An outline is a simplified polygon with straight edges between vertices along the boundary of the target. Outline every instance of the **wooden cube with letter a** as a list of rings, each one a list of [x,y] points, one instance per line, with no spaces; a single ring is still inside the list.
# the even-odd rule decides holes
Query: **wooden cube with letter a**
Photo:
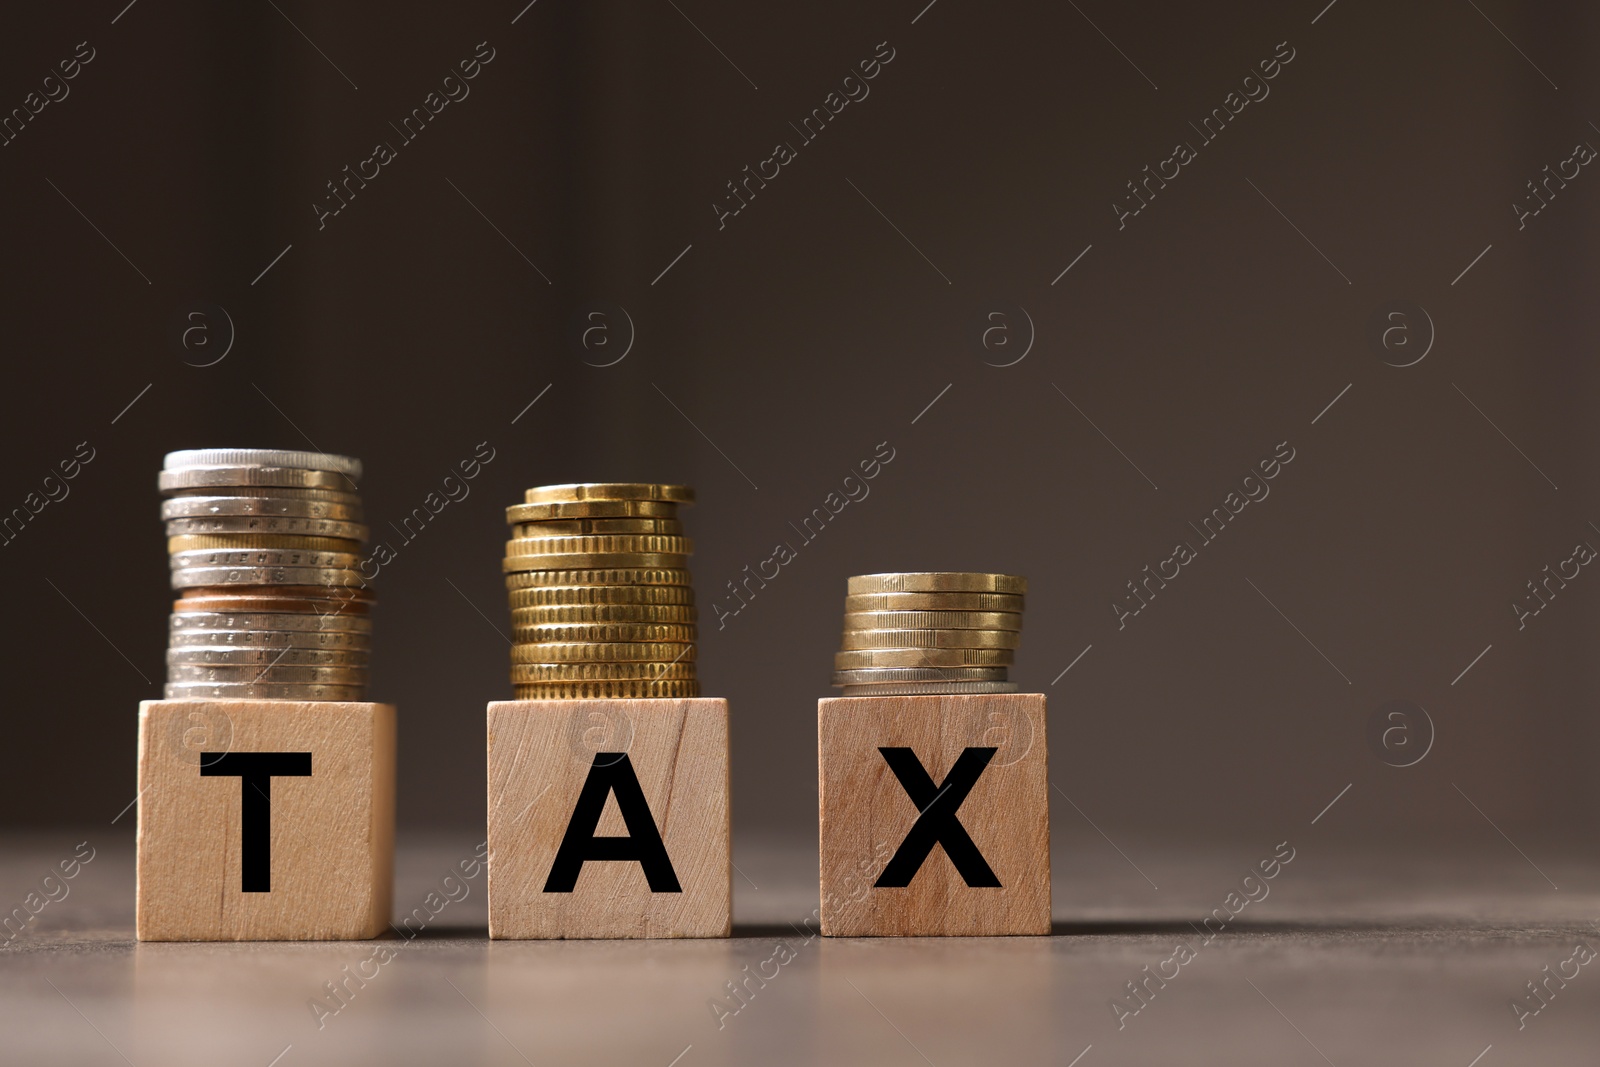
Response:
[[[393,706],[364,702],[257,700],[145,700],[140,709],[136,928],[140,940],[292,940],[372,938],[388,928],[392,901],[396,720]]]
[[[488,897],[490,938],[728,937],[731,921],[731,866],[729,820],[728,704],[722,698],[539,700],[493,702],[488,705]]]
[[[824,934],[836,936],[1042,935],[1050,932],[1051,913],[1045,701],[1043,694],[964,694],[846,697],[819,700],[821,920]]]

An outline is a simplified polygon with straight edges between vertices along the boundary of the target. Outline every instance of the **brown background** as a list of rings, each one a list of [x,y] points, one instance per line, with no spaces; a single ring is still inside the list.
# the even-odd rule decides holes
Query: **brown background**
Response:
[[[1018,680],[1050,696],[1057,822],[1087,816],[1113,839],[1279,840],[1352,784],[1322,827],[1360,840],[1422,850],[1446,836],[1505,850],[1486,816],[1527,852],[1591,840],[1596,823],[1593,629],[1600,580],[1585,572],[1519,633],[1510,603],[1582,538],[1600,546],[1591,427],[1597,179],[1586,170],[1520,232],[1511,205],[1540,170],[1599,140],[1594,11],[1582,4],[1481,3],[1177,5],[826,4],[773,8],[719,2],[596,4],[500,4],[112,3],[13,10],[0,40],[0,108],[11,109],[84,39],[97,56],[0,156],[8,382],[0,510],[17,505],[83,439],[97,458],[5,548],[7,741],[0,749],[0,819],[17,825],[109,821],[133,798],[135,705],[159,692],[169,594],[154,478],[165,450],[201,446],[317,447],[362,456],[369,518],[379,536],[487,439],[497,458],[383,573],[373,695],[400,705],[400,809],[405,825],[482,825],[485,701],[506,697],[501,509],[534,483],[641,478],[692,482],[706,691],[733,701],[735,827],[815,833],[815,698],[825,694],[846,575],[884,569],[969,568],[1022,572],[1032,583]],[[1109,604],[1283,440],[1297,457],[1229,529],[1120,632]],[[496,51],[472,87],[320,232],[310,205],[482,40]],[[719,629],[710,602],[885,440],[897,458],[746,610]],[[721,231],[710,205],[883,40],[896,50],[870,89]],[[1154,164],[1283,40],[1295,60],[1122,231],[1109,205],[1145,164]],[[1422,763],[1395,769],[1368,742],[1369,718],[1397,698],[1426,707],[1438,735]],[[1366,336],[1374,312],[1398,299],[1425,307],[1438,340],[1415,367],[1387,367]],[[587,366],[572,325],[596,299],[627,309],[637,340],[615,367]],[[173,324],[202,303],[226,308],[237,334],[226,359],[178,345]],[[1020,308],[1037,328],[1026,359],[981,344],[999,309],[1021,345]]]

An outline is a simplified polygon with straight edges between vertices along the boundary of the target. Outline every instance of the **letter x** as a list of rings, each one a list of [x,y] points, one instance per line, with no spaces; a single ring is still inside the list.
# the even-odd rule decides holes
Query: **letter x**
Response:
[[[876,888],[906,888],[936,844],[942,845],[948,858],[969,887],[1002,887],[1000,882],[957,817],[957,811],[996,752],[995,747],[969,747],[963,750],[941,785],[934,782],[910,747],[880,747],[880,752],[920,814],[875,884]]]

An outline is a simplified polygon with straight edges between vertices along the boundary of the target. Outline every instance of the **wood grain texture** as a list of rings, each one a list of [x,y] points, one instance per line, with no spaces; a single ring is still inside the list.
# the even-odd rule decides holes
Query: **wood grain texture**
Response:
[[[727,937],[732,923],[727,700],[716,698],[680,699],[508,701],[488,704],[488,893],[490,938],[608,938]],[[626,752],[682,891],[653,893],[639,861],[585,861],[571,892],[545,892],[552,866],[598,753]],[[594,834],[601,837],[628,837],[615,795],[609,795]]]
[[[366,702],[301,702],[266,700],[154,700],[141,703],[139,735],[139,790],[136,928],[140,940],[310,940],[372,938],[385,930],[390,920],[393,872],[396,717],[393,706]],[[270,892],[242,891],[241,842],[243,777],[201,775],[201,753],[310,753],[311,775],[275,777],[270,780]]]
[[[819,700],[820,852],[823,933],[831,936],[1044,935],[1050,932],[1050,886],[1046,698],[1041,694],[966,694],[832,698]],[[968,748],[995,749],[954,814],[1001,886],[969,886],[941,845],[935,845],[905,887],[879,887],[875,884],[919,818],[919,809],[879,749],[910,748],[932,783],[943,783]]]

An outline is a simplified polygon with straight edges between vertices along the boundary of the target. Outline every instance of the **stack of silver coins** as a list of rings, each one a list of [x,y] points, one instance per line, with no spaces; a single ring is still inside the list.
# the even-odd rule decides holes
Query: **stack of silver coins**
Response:
[[[833,682],[847,696],[1017,692],[1018,686],[1006,677],[1020,641],[1026,579],[1012,575],[966,572],[895,572],[850,577],[848,581],[841,650],[836,654]]]
[[[256,449],[202,449],[168,453],[160,478],[173,588],[179,592],[171,618],[165,697],[198,699],[363,700],[368,679],[372,596],[359,568],[368,533],[356,484],[362,473],[359,459],[321,453]]]

